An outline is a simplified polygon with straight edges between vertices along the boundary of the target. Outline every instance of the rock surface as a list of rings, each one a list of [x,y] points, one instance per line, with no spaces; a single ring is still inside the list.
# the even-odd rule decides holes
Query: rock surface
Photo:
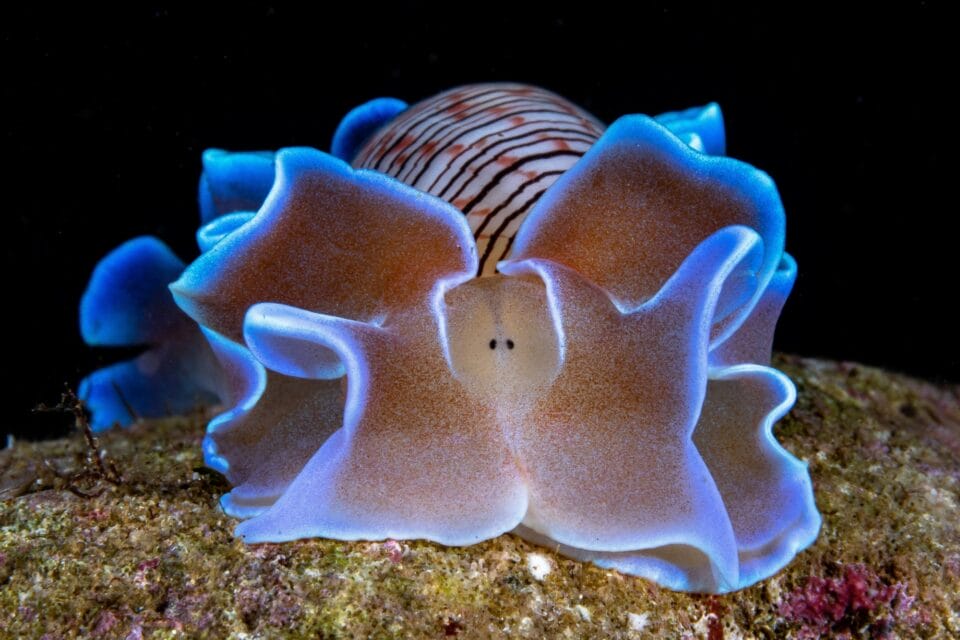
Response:
[[[811,638],[960,637],[960,387],[944,388],[859,365],[782,357],[775,363],[796,381],[800,395],[795,409],[775,427],[777,436],[787,448],[809,463],[824,524],[819,540],[779,574],[751,588],[724,597],[672,593],[646,581],[569,560],[508,535],[468,548],[447,548],[419,541],[346,542],[314,540],[246,547],[232,537],[234,522],[218,509],[217,498],[228,488],[220,476],[203,468],[200,447],[205,417],[197,416],[159,421],[101,435],[101,446],[124,477],[117,485],[87,474],[87,446],[82,437],[37,443],[20,443],[0,453],[0,638],[43,638],[307,637],[420,638]]]

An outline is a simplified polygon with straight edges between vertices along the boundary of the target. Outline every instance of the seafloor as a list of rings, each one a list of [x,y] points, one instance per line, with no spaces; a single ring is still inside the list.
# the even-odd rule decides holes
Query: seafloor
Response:
[[[20,443],[0,453],[0,633],[3,638],[366,638],[710,638],[960,638],[960,387],[944,388],[859,365],[783,357],[777,362],[799,385],[798,405],[775,429],[783,445],[809,463],[824,524],[819,540],[774,578],[729,596],[694,596],[664,590],[647,581],[573,561],[508,535],[467,548],[448,548],[425,542],[348,543],[324,540],[245,546],[232,537],[233,521],[218,510],[217,499],[227,487],[219,475],[204,468],[200,454],[203,416],[156,421],[101,436],[101,446],[123,478],[116,484],[87,471],[87,445],[82,437],[39,443]]]

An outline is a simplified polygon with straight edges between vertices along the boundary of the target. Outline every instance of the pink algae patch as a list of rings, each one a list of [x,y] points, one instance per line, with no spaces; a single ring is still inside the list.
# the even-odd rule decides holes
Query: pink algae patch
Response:
[[[98,616],[91,632],[94,637],[101,637],[106,635],[115,628],[121,620],[119,616],[113,611],[109,609],[104,609]]]
[[[153,559],[141,562],[138,565],[134,577],[134,582],[141,587],[145,587],[149,585],[148,575],[160,565],[160,558],[153,558]]]
[[[396,564],[400,562],[403,558],[405,551],[402,544],[396,540],[390,539],[383,543],[382,547],[391,563]]]
[[[810,639],[828,636],[842,638],[862,637],[862,631],[868,630],[868,637],[881,639],[894,637],[892,630],[897,623],[911,626],[921,621],[922,617],[914,608],[915,597],[908,594],[904,583],[889,584],[863,564],[850,564],[843,567],[841,576],[836,578],[808,577],[804,585],[787,594],[779,604],[779,613],[788,622],[799,624],[798,638]]]

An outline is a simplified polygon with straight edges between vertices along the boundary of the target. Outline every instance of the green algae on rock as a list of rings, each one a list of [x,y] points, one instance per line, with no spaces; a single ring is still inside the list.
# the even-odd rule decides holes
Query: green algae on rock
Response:
[[[440,637],[676,638],[957,637],[960,630],[960,388],[942,388],[863,366],[783,357],[777,362],[798,384],[796,408],[776,425],[777,438],[792,452],[809,463],[824,524],[819,540],[781,573],[753,587],[725,596],[697,596],[666,591],[647,581],[573,561],[509,535],[469,547],[451,548],[418,541],[350,542],[315,540],[246,546],[232,536],[235,521],[221,513],[216,499],[228,488],[219,475],[202,468],[203,415],[156,421],[100,435],[101,443],[123,475],[122,485],[107,484],[87,498],[68,491],[69,477],[82,467],[87,452],[82,437],[39,443],[18,443],[0,454],[0,638],[307,637],[435,638]]]

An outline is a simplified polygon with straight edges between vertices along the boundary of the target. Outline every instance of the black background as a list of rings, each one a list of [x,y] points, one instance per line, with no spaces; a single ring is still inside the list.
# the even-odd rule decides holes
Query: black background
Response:
[[[361,102],[384,94],[412,102],[457,84],[505,79],[539,84],[566,96],[608,122],[625,113],[655,113],[718,101],[725,112],[729,154],[766,170],[777,181],[788,214],[787,248],[800,262],[799,280],[781,321],[777,343],[779,350],[883,366],[944,382],[960,382],[960,349],[953,307],[957,294],[954,177],[946,171],[957,146],[956,106],[945,95],[956,80],[951,22],[940,5],[912,2],[893,8],[838,12],[816,7],[790,14],[647,4],[624,11],[589,2],[573,10],[521,16],[514,5],[447,3],[443,9],[407,2],[388,12],[363,2],[310,10],[241,3],[205,10],[152,6],[107,11],[9,10],[2,17],[2,84],[4,183],[3,395],[8,418],[0,429],[30,438],[61,432],[67,420],[29,414],[34,403],[55,400],[65,381],[75,385],[83,373],[116,357],[84,347],[77,328],[77,302],[98,258],[135,234],[157,234],[187,260],[195,255],[196,190],[201,150],[213,146],[239,150],[310,144],[326,150],[339,117]]]

